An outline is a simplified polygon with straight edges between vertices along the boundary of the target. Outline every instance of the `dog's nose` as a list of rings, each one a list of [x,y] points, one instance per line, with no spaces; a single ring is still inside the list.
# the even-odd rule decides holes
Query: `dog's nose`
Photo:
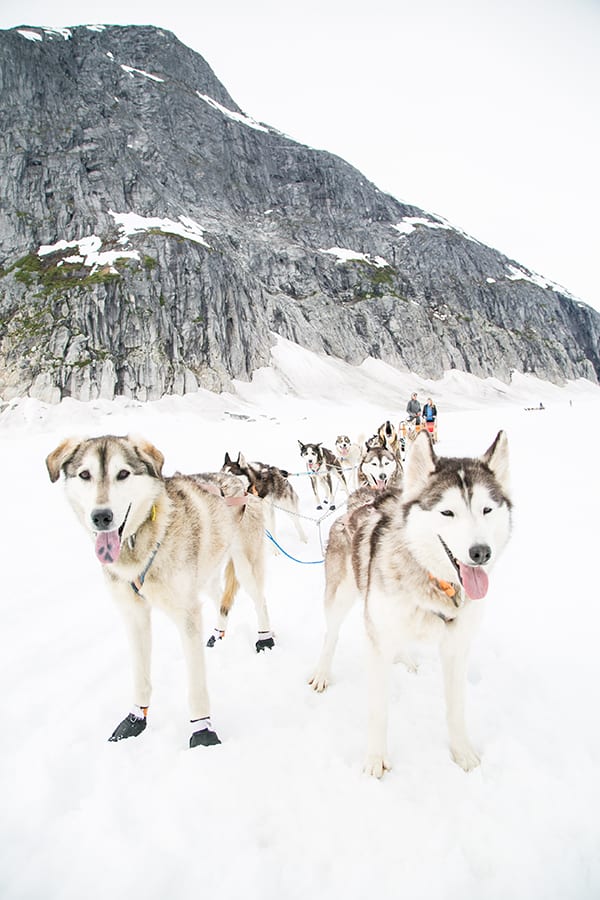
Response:
[[[479,566],[485,564],[490,560],[492,553],[490,546],[485,544],[475,544],[470,548],[469,553],[471,559],[474,564]]]
[[[112,510],[109,508],[97,508],[91,511],[91,520],[98,531],[105,531],[110,530],[114,518]]]

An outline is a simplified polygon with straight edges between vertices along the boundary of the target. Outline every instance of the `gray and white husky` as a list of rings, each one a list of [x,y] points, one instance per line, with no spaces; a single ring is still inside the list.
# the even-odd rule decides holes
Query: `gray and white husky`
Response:
[[[289,515],[296,529],[298,536],[303,543],[307,543],[307,537],[301,523],[299,509],[299,497],[288,479],[289,473],[275,466],[256,461],[249,463],[240,451],[236,460],[232,459],[227,451],[221,471],[226,472],[241,478],[244,482],[248,491],[265,501],[265,513],[266,523],[271,533],[275,538],[275,510],[280,509]]]
[[[298,440],[301,456],[306,466],[307,471],[310,476],[311,484],[317,504],[317,509],[321,510],[324,505],[329,505],[329,509],[335,509],[335,505],[332,501],[334,493],[332,479],[332,473],[345,490],[348,496],[350,492],[344,474],[342,464],[332,451],[322,446],[322,442],[316,443],[304,443]]]
[[[325,608],[327,628],[322,653],[310,682],[316,691],[324,691],[330,679],[330,668],[341,624],[357,596],[363,599],[368,648],[369,700],[368,748],[364,771],[379,778],[390,767],[387,750],[387,722],[391,663],[402,658],[410,667],[409,646],[419,640],[438,642],[444,675],[449,743],[453,759],[466,771],[478,765],[480,760],[467,735],[464,713],[464,700],[468,649],[483,609],[482,599],[488,591],[488,573],[510,537],[511,502],[508,496],[508,442],[502,430],[481,458],[438,458],[426,431],[419,433],[408,455],[402,490],[385,491],[332,525],[325,560]]]
[[[262,503],[256,498],[246,495],[241,480],[226,475],[198,476],[177,475],[162,478],[163,454],[142,438],[106,436],[88,439],[67,438],[45,459],[52,483],[58,480],[62,471],[67,498],[81,524],[90,535],[112,595],[122,613],[130,641],[133,675],[133,709],[112,733],[111,742],[134,736],[144,731],[151,692],[151,608],[161,607],[178,627],[187,666],[189,707],[192,726],[190,747],[221,743],[211,724],[205,673],[200,591],[219,597],[222,572],[225,566],[225,591],[220,609],[227,614],[239,582],[255,602],[259,632],[257,651],[273,645],[264,591],[264,552]]]
[[[391,450],[383,446],[367,446],[359,465],[359,487],[367,486],[379,490],[398,486],[402,478],[403,469],[400,457]]]

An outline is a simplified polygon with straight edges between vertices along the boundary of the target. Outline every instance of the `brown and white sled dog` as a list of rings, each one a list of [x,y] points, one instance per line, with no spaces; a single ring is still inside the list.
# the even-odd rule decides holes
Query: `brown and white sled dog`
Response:
[[[45,459],[52,483],[58,480],[62,471],[67,498],[76,515],[92,539],[112,596],[123,614],[131,647],[133,678],[133,709],[112,733],[111,742],[138,735],[145,727],[151,692],[151,607],[161,607],[178,627],[187,666],[189,711],[192,728],[190,746],[221,743],[211,725],[205,673],[200,591],[219,597],[222,571],[225,566],[226,584],[222,607],[231,604],[239,581],[255,602],[258,619],[259,636],[257,650],[273,646],[263,586],[264,556],[262,505],[258,499],[245,496],[242,482],[228,475],[162,477],[163,453],[142,438],[105,436],[93,439],[66,439]]]
[[[226,453],[221,471],[226,472],[241,478],[246,486],[246,490],[265,501],[265,515],[266,525],[271,533],[275,538],[275,510],[280,509],[289,515],[296,529],[298,536],[303,543],[307,543],[307,537],[301,523],[299,511],[299,497],[288,479],[289,473],[275,466],[260,462],[248,462],[240,451],[235,461]]]
[[[508,444],[502,430],[482,458],[437,458],[427,432],[420,433],[411,448],[405,470],[402,491],[384,491],[368,504],[358,508],[332,526],[325,558],[325,606],[327,629],[321,657],[310,683],[316,691],[323,691],[329,682],[331,663],[342,621],[357,596],[363,598],[368,650],[369,700],[368,748],[364,771],[379,778],[389,766],[387,748],[388,685],[392,663],[401,658],[409,664],[408,647],[418,640],[432,640],[439,644],[444,676],[448,730],[451,755],[466,772],[478,765],[480,760],[467,735],[464,713],[464,700],[468,649],[483,609],[483,600],[488,588],[488,573],[510,536],[511,503],[508,497]]]

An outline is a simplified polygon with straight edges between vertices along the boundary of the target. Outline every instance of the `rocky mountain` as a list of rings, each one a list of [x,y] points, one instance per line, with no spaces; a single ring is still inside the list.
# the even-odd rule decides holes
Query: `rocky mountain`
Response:
[[[276,334],[309,348],[356,364],[371,355],[404,370],[435,378],[452,368],[508,380],[513,369],[556,382],[581,376],[596,381],[600,375],[600,315],[588,306],[437,217],[384,194],[342,159],[300,144],[244,114],[202,58],[166,31],[151,27],[84,26],[60,30],[26,26],[0,32],[0,397],[30,396],[54,402],[67,395],[81,400],[120,394],[148,400],[201,387],[219,391],[268,363]]]

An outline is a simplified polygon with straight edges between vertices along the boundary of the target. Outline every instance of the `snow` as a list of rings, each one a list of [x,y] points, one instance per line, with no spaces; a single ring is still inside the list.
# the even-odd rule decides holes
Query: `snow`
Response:
[[[164,79],[140,69],[123,64],[119,67],[127,73],[134,77],[135,74],[141,75],[155,82],[164,83]]]
[[[600,388],[582,380],[560,388],[527,376],[515,376],[511,384],[450,372],[437,382],[402,373],[374,359],[354,368],[278,340],[271,364],[227,394],[196,393],[145,404],[123,398],[85,403],[68,399],[53,407],[28,398],[8,404],[0,416],[3,514],[0,527],[5,581],[0,597],[1,747],[0,883],[4,900],[73,900],[137,896],[150,900],[198,895],[237,900],[343,900],[456,900],[595,900],[600,894],[599,816],[600,732],[598,709],[600,605],[593,561],[598,553]],[[88,539],[45,469],[44,458],[66,435],[139,432],[155,443],[166,455],[165,472],[217,470],[226,450],[302,472],[297,440],[333,443],[339,432],[370,435],[385,418],[400,419],[411,392],[434,399],[440,411],[440,454],[480,454],[503,427],[510,440],[514,510],[514,536],[492,574],[483,623],[469,663],[467,710],[472,740],[482,756],[481,767],[467,775],[449,759],[439,664],[435,652],[423,650],[417,676],[399,667],[394,673],[390,722],[391,770],[380,783],[361,774],[366,725],[363,627],[358,606],[347,618],[334,661],[334,682],[324,695],[315,695],[306,683],[321,648],[323,565],[299,565],[268,548],[267,597],[278,646],[269,653],[254,653],[255,619],[248,597],[238,596],[225,640],[206,653],[213,722],[223,742],[219,747],[189,749],[183,659],[174,627],[160,612],[154,616],[153,698],[147,731],[139,738],[110,745],[106,738],[130,707],[128,645]],[[289,519],[279,519],[278,539],[285,549],[302,560],[321,559],[317,519],[306,477],[293,475],[311,541],[302,546]],[[204,607],[207,634],[216,622],[211,602]]]
[[[371,255],[345,248],[335,247],[328,249],[319,248],[319,252],[333,255],[337,257],[337,263],[344,263],[354,261],[360,261],[379,268],[389,267],[389,263],[381,256],[371,256]]]
[[[146,217],[133,213],[119,213],[109,210],[109,214],[113,217],[120,229],[121,235],[120,242],[127,243],[129,236],[151,230],[155,230],[180,236],[205,246],[209,246],[203,236],[203,230],[198,223],[186,216],[179,216],[179,222],[168,218],[152,217]]]
[[[268,133],[272,130],[250,117],[227,108],[222,105],[209,96],[196,91],[197,96],[213,108],[220,112],[228,118],[234,121],[256,130]]]
[[[510,280],[526,280],[541,288],[555,290],[569,297],[573,297],[565,289],[553,282],[539,275],[521,267],[510,264],[507,267],[510,273],[507,277]]]
[[[421,217],[416,217],[406,216],[399,222],[391,226],[401,234],[408,235],[415,231],[418,226],[438,229],[449,230],[450,226],[446,223],[435,221]]]
[[[73,248],[78,248],[79,254],[66,256],[57,264],[72,263],[79,263],[92,268],[92,274],[99,267],[108,266],[113,267],[117,260],[126,258],[140,260],[138,251],[116,250],[101,251],[102,239],[95,235],[91,235],[81,239],[70,241],[62,239],[51,245],[42,245],[38,250],[38,256],[44,256]]]
[[[38,33],[33,31],[27,30],[20,30],[19,28],[18,33],[28,40],[35,41],[43,41],[43,37]]]

